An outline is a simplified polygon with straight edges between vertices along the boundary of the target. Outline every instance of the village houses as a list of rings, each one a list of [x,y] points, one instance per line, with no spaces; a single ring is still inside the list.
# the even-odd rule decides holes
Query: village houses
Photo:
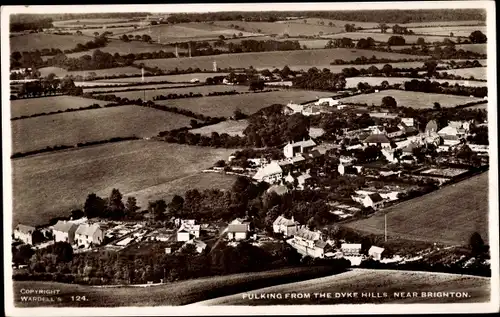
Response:
[[[285,237],[289,237],[294,235],[297,231],[298,225],[299,224],[295,221],[293,215],[290,220],[286,218],[282,215],[279,215],[273,223],[273,232],[276,233],[281,234]]]
[[[13,233],[14,235],[14,239],[17,239],[23,241],[24,243],[32,245],[33,243],[33,236],[35,232],[35,227],[19,224],[15,229]]]
[[[298,154],[308,153],[313,148],[316,146],[316,143],[311,139],[307,140],[305,140],[297,142],[291,143],[290,141],[284,148],[284,156],[287,158],[292,158]]]
[[[188,241],[194,238],[199,238],[200,234],[200,225],[197,225],[191,222],[190,223],[186,222],[183,222],[177,232],[177,241]]]
[[[75,232],[75,242],[79,247],[83,246],[85,248],[95,245],[99,245],[103,242],[104,238],[104,231],[100,228],[98,224],[91,224],[93,225],[85,224],[80,224]]]
[[[341,251],[344,256],[357,256],[361,255],[362,244],[344,243],[342,243],[341,246]]]
[[[75,234],[78,227],[78,225],[72,222],[64,221],[59,220],[53,227],[53,230],[52,230],[55,242],[67,242],[71,244],[74,244],[75,238]]]
[[[352,200],[361,204],[365,207],[370,207],[374,209],[378,209],[384,205],[384,200],[379,193],[374,193],[370,194],[361,194],[351,195]]]
[[[273,161],[268,164],[260,168],[257,172],[252,178],[258,181],[264,181],[270,184],[273,184],[281,180],[283,171],[279,164],[275,161]]]
[[[375,246],[371,246],[368,252],[368,255],[372,258],[377,261],[380,261],[382,258],[382,254],[384,250],[384,248],[379,247]]]
[[[296,249],[299,253],[303,255],[308,256],[315,258],[323,258],[325,254],[325,249],[328,244],[322,240],[322,236],[321,232],[317,231],[312,231],[304,227],[298,229],[293,238],[287,241],[290,245]]]

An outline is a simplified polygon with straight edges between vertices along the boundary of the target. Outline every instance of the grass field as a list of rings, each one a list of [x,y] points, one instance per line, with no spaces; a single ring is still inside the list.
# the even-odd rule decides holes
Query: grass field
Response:
[[[462,49],[465,51],[470,51],[482,54],[487,54],[487,44],[458,44],[460,45],[455,45],[455,47],[457,50]]]
[[[159,131],[169,130],[189,125],[190,118],[180,115],[149,108],[134,106],[121,106],[119,107],[107,108],[57,114],[48,116],[37,117],[13,121],[11,122],[12,130],[13,152],[23,152],[40,149],[50,146],[59,145],[71,145],[84,142],[108,139],[114,137],[126,137],[135,135],[141,137],[155,136]]]
[[[292,37],[295,36],[302,36],[319,35],[320,33],[325,34],[338,33],[343,31],[344,26],[339,26],[331,27],[327,25],[316,25],[312,24],[284,22],[280,23],[266,22],[254,22],[232,21],[216,21],[214,24],[228,28],[232,25],[238,26],[246,31],[261,34],[271,34],[282,35],[287,34]],[[237,33],[241,31],[233,29]]]
[[[452,107],[470,102],[482,100],[482,98],[452,95],[427,93],[419,92],[396,90],[385,90],[378,93],[365,94],[339,99],[343,102],[350,103],[365,103],[369,105],[380,105],[382,98],[386,96],[393,96],[399,106],[411,107],[416,109],[425,108],[432,108],[435,102],[439,102],[442,107]]]
[[[67,284],[51,282],[27,281],[14,282],[14,295],[15,305],[21,307],[41,307],[39,303],[31,303],[21,302],[20,293],[21,288],[52,289],[61,289],[60,295],[65,299],[61,302],[51,306],[65,306],[109,307],[126,306],[168,306],[185,305],[203,300],[269,286],[301,281],[331,274],[331,269],[327,267],[304,267],[300,268],[288,268],[262,272],[257,272],[200,278],[191,280],[175,282],[146,288],[140,287],[124,287],[100,288],[82,285]],[[85,296],[93,300],[86,302],[70,302],[71,295]]]
[[[210,116],[220,116],[229,117],[233,115],[235,110],[239,109],[246,114],[252,114],[261,109],[274,104],[286,104],[291,101],[298,103],[316,99],[322,97],[332,96],[332,93],[324,92],[293,90],[283,90],[283,91],[256,93],[228,96],[219,96],[203,98],[189,99],[180,99],[161,101],[155,103],[168,105],[190,110],[194,112]]]
[[[224,92],[228,91],[249,92],[248,86],[242,86],[236,85],[232,86],[222,85],[212,85],[208,86],[203,86],[189,87],[177,88],[173,89],[169,88],[152,90],[145,90],[120,92],[116,92],[110,93],[122,98],[135,99],[140,98],[146,100],[152,100],[156,96],[161,95],[165,95],[173,93],[179,94],[200,93],[205,96],[210,92]],[[199,98],[188,98],[186,99],[182,99],[188,103],[205,103]],[[176,100],[167,100],[166,103],[169,104],[181,99],[174,99]],[[220,98],[218,97],[208,97],[206,98],[201,98],[203,99]],[[228,96],[236,98],[238,96]],[[165,104],[165,101],[164,101],[159,102]],[[161,86],[159,85],[153,85],[156,86]]]
[[[347,23],[351,24],[355,23],[356,27],[369,28],[376,28],[379,23],[373,22],[363,22],[355,21],[335,20],[331,19],[311,18],[307,18],[303,19],[299,19],[287,21],[278,21],[275,23],[294,23],[304,25],[304,24],[311,25],[320,26],[319,22],[323,22],[325,26],[328,26],[331,21],[334,27],[340,28],[344,30]]]
[[[356,87],[359,82],[366,82],[372,86],[376,85],[380,85],[383,81],[387,81],[390,85],[397,84],[403,84],[408,81],[414,80],[414,78],[398,77],[350,77],[346,79],[347,83],[345,87],[350,88]],[[430,81],[436,81],[442,83],[447,82],[451,85],[457,84],[467,86],[474,86],[478,87],[487,86],[487,82],[474,81],[464,80],[459,80],[437,79],[433,79]],[[425,80],[424,78],[420,80]]]
[[[175,52],[175,47],[160,44],[156,43],[148,43],[140,41],[134,41],[126,42],[119,40],[115,39],[111,39],[106,46],[99,48],[100,51],[112,54],[118,53],[121,55],[142,53],[163,51],[166,52]],[[67,54],[67,57],[76,58],[84,55],[88,55],[92,56],[94,50],[87,51],[79,52],[77,53]],[[180,53],[185,50],[179,49]]]
[[[432,242],[454,245],[467,244],[470,236],[475,231],[479,232],[484,240],[488,242],[488,174],[487,172],[456,184],[447,186],[439,190],[418,198],[407,201],[388,208],[375,214],[369,218],[347,223],[346,226],[364,232],[375,234],[384,234],[384,212],[387,212],[388,233],[389,238],[398,237],[403,239]]]
[[[226,133],[232,136],[238,135],[243,137],[243,132],[248,125],[247,120],[237,120],[239,121],[231,120],[227,120],[213,125],[205,126],[200,128],[189,130],[193,133],[198,133],[202,135],[211,135],[212,132],[216,132],[219,134]]]
[[[91,40],[90,38],[84,36],[68,35],[62,35],[39,33],[34,33],[14,37],[10,38],[10,51],[12,52],[17,51],[21,52],[25,51],[48,49],[53,48],[57,48],[62,50],[75,48],[77,44],[81,43],[85,43]]]
[[[251,53],[229,54],[214,56],[204,56],[189,58],[165,59],[154,59],[141,61],[147,66],[152,67],[157,66],[162,69],[175,69],[173,68],[185,69],[189,67],[204,69],[211,69],[213,65],[213,60],[217,62],[218,67],[223,68],[239,68],[252,66],[257,69],[270,68],[283,68],[286,64],[290,67],[300,65],[300,66],[317,67],[321,65],[328,65],[336,59],[342,59],[347,61],[355,59],[362,56],[366,57],[370,57],[374,55],[380,58],[387,58],[395,60],[415,57],[404,54],[352,49],[340,49],[324,49],[293,51],[280,51]]]
[[[76,76],[88,76],[93,73],[97,76],[101,76],[126,75],[141,75],[141,70],[135,67],[129,66],[121,67],[94,70],[82,71],[68,71],[64,69],[56,67],[45,67],[39,69],[41,76],[46,76],[51,73],[53,73],[59,77],[63,77],[67,75]]]
[[[144,77],[144,81],[147,82],[170,81],[168,82],[188,82],[194,79],[198,79],[202,82],[206,81],[207,78],[217,76],[225,76],[229,73],[188,73],[190,74],[167,75],[154,76],[150,76]],[[96,82],[103,83],[112,82],[129,83],[142,82],[142,77],[130,77],[132,78],[109,79],[105,79],[96,81]]]
[[[490,279],[484,277],[439,273],[407,271],[355,269],[350,271],[336,275],[282,285],[273,286],[252,291],[245,294],[271,294],[310,293],[310,299],[285,299],[285,295],[280,299],[269,299],[263,298],[251,300],[244,298],[242,293],[193,304],[202,306],[221,305],[306,305],[317,304],[321,305],[344,304],[376,304],[383,303],[404,304],[417,303],[421,304],[434,303],[473,303],[489,301],[490,293]],[[422,297],[421,292],[468,292],[469,297],[465,298],[441,297]],[[343,293],[353,293],[358,292],[357,298],[315,298],[314,293],[329,293],[333,295]],[[396,298],[394,292],[417,292],[417,297]],[[375,293],[374,298],[363,297],[361,293]],[[384,292],[387,293],[387,297],[382,297]],[[377,292],[382,298],[376,297]]]
[[[10,101],[11,117],[16,117],[35,114],[45,112],[51,112],[61,110],[65,110],[69,108],[77,108],[89,106],[95,103],[101,105],[108,103],[108,102],[86,98],[71,96],[52,96],[54,97],[33,98],[14,100]]]
[[[455,37],[458,36],[467,37],[473,32],[477,30],[481,31],[482,33],[487,34],[486,26],[440,26],[442,27],[419,28],[415,29],[414,32],[417,33],[434,35],[449,36],[452,32]]]
[[[450,74],[458,75],[463,77],[468,78],[472,76],[477,79],[487,79],[487,67],[478,67],[474,68],[466,68],[458,69],[444,70],[439,72],[446,72]]]
[[[384,34],[377,32],[372,32],[367,31],[367,32],[344,33],[340,33],[331,35],[326,35],[322,38],[341,38],[345,37],[350,38],[354,40],[358,40],[362,38],[372,37],[375,41],[382,42],[386,43],[393,34],[389,33]],[[416,43],[419,38],[424,38],[426,42],[431,43],[436,41],[441,42],[443,41],[443,36],[423,35],[402,35],[405,39],[406,43]],[[447,37],[454,41],[456,41],[456,37]]]
[[[129,19],[117,18],[93,18],[91,19],[79,19],[55,21],[52,23],[56,27],[83,27],[84,25],[91,26],[109,25],[132,24],[138,24],[142,22],[133,22]]]
[[[128,35],[131,34],[132,36],[146,34],[150,35],[153,41],[158,41],[159,36],[161,43],[181,42],[192,40],[196,41],[203,40],[217,39],[221,35],[228,37],[232,37],[233,34],[238,34],[242,32],[244,37],[259,35],[248,31],[247,31],[240,31],[221,26],[206,24],[208,23],[180,23],[182,24],[168,25],[167,24],[151,27],[151,33],[149,33],[149,29],[129,32],[125,33]]]
[[[180,87],[178,86],[189,87],[195,84],[181,83],[154,84],[146,85],[130,86],[124,87],[120,87],[120,85],[128,83],[118,83],[108,82],[109,85],[113,85],[115,87],[101,87],[103,88],[96,87],[92,87],[96,85],[93,85],[82,88],[84,93],[89,92],[101,93],[105,93],[110,91],[111,94],[118,94],[117,90],[118,91],[124,91],[130,89],[159,89],[157,90],[166,89],[171,89],[174,87]],[[140,98],[143,98],[144,92],[140,91],[141,95]],[[172,93],[177,91],[170,90],[171,94]],[[99,83],[102,85],[106,85],[106,83]],[[94,81],[90,83],[95,83]]]
[[[103,197],[107,197],[113,188],[118,188],[122,194],[137,193],[141,197],[155,196],[168,198],[172,195],[171,188],[182,189],[179,185],[183,183],[195,188],[198,180],[206,186],[212,184],[216,187],[228,181],[227,177],[220,180],[210,179],[220,174],[195,176],[202,170],[210,167],[217,161],[221,159],[227,160],[234,149],[219,149],[173,144],[162,142],[140,140],[121,142],[34,156],[12,160],[13,180],[13,225],[20,223],[31,225],[45,224],[51,217],[67,215],[72,208],[82,208],[88,194],[93,192]],[[169,189],[163,193],[160,184]],[[173,181],[176,186],[168,187]],[[147,208],[146,204],[139,207]],[[148,193],[147,188],[153,188]]]

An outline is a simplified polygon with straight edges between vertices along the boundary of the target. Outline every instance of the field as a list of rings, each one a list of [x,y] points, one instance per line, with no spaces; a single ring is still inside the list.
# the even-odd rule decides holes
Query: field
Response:
[[[350,38],[354,40],[358,40],[362,38],[372,37],[375,41],[380,42],[387,42],[388,40],[394,34],[388,33],[383,34],[378,32],[372,32],[366,31],[368,32],[341,33],[330,35],[323,36],[323,38],[341,38],[345,37]],[[444,38],[443,36],[423,35],[402,35],[405,39],[406,43],[416,43],[419,38],[424,38],[427,43],[442,42]],[[447,37],[455,42],[458,39],[455,37]]]
[[[84,142],[108,139],[114,137],[126,137],[135,135],[141,137],[148,137],[156,135],[160,131],[174,129],[189,125],[190,118],[180,115],[149,108],[134,106],[122,106],[116,107],[65,113],[12,121],[13,152],[22,152],[40,149],[50,146],[59,145],[71,145]]]
[[[226,160],[235,149],[216,149],[208,147],[198,147],[160,142],[139,140],[121,142],[34,156],[12,160],[13,180],[13,224],[43,225],[52,217],[67,215],[72,208],[82,208],[87,195],[93,192],[103,197],[107,197],[113,188],[117,188],[125,195],[141,191],[138,196],[145,197],[151,196],[168,198],[173,194],[169,191],[162,192],[161,185],[168,189],[168,184],[174,182],[176,190],[182,190],[177,186],[181,183],[197,186],[198,180],[206,186],[221,186],[229,179],[207,181],[212,177],[222,175],[193,176],[221,159]],[[147,208],[147,205],[141,204],[140,208]]]
[[[472,76],[477,79],[487,79],[487,67],[478,67],[474,68],[466,68],[458,69],[444,70],[439,72],[446,72],[450,74],[458,75],[463,77],[468,78]]]
[[[484,240],[488,242],[488,173],[484,173],[453,185],[450,185],[429,194],[396,205],[376,213],[372,217],[346,224],[349,227],[364,232],[375,234],[384,234],[384,212],[387,212],[388,233],[389,237],[398,237],[403,239],[433,242],[454,245],[460,245],[467,244],[470,236],[475,231],[479,232]]]
[[[107,26],[113,25],[130,24],[134,24],[139,25],[144,22],[134,22],[129,19],[119,18],[91,18],[93,19],[64,20],[58,21],[54,21],[53,23],[55,27],[73,27],[94,26],[108,25]]]
[[[288,268],[262,272],[257,272],[208,277],[176,282],[146,288],[140,287],[123,287],[99,288],[90,286],[58,283],[53,282],[25,281],[14,282],[15,305],[26,307],[37,307],[37,303],[21,302],[20,288],[53,289],[61,289],[60,295],[64,297],[64,301],[52,306],[64,306],[110,307],[125,306],[169,306],[184,305],[222,296],[264,287],[286,283],[301,281],[331,274],[331,268],[325,267],[303,267],[301,268]],[[78,294],[93,300],[85,302],[70,302],[70,296]],[[43,302],[42,306],[47,306],[47,302]]]
[[[190,132],[194,133],[198,133],[202,135],[206,135],[210,136],[212,132],[216,132],[219,134],[226,133],[232,136],[238,135],[243,137],[243,132],[248,125],[247,120],[237,120],[239,121],[231,120],[220,122],[220,123],[199,128],[190,130]]]
[[[177,82],[175,83],[182,82],[188,82],[194,79],[198,79],[202,82],[206,81],[207,78],[217,76],[225,76],[229,73],[191,73],[187,74],[170,75],[150,76],[144,76],[144,82],[155,82],[162,81]],[[120,82],[121,83],[131,83],[142,82],[142,77],[129,77],[131,78],[108,79],[104,79],[96,81],[103,84],[108,83]]]
[[[88,92],[95,93],[105,93],[109,91],[112,94],[118,94],[117,90],[118,91],[125,91],[129,89],[151,89],[159,89],[157,90],[166,89],[171,89],[175,87],[189,87],[195,84],[181,83],[177,83],[155,84],[134,86],[120,87],[122,85],[128,83],[118,83],[108,82],[107,84],[112,85],[112,87],[94,87],[97,85],[90,85],[82,89],[84,93]],[[143,98],[144,93],[140,90],[141,94],[140,98]],[[104,83],[100,83],[100,85],[107,85]],[[177,91],[170,90],[171,93]],[[95,83],[94,81],[90,83]]]
[[[332,96],[332,93],[324,92],[293,90],[283,90],[283,91],[256,93],[228,96],[219,96],[203,98],[189,99],[180,99],[161,101],[157,101],[156,103],[190,110],[196,113],[201,113],[210,116],[221,116],[228,117],[233,115],[235,110],[239,109],[246,114],[252,114],[261,109],[274,104],[286,104],[291,101],[298,103],[309,101],[322,97]]]
[[[95,103],[101,105],[108,103],[108,102],[93,99],[71,96],[52,96],[54,97],[31,98],[10,101],[11,117],[16,117],[35,114],[45,112],[50,112],[69,109],[67,108],[77,108],[89,106]]]
[[[75,48],[77,44],[81,43],[85,43],[91,40],[91,38],[83,36],[69,35],[43,34],[45,33],[34,33],[14,37],[10,38],[10,51],[12,52],[17,51],[21,52],[25,51],[48,49],[53,48],[57,48],[62,50]]]
[[[424,28],[419,28],[414,30],[415,33],[435,35],[449,36],[452,32],[454,37],[458,36],[467,37],[474,31],[478,30],[485,34],[487,33],[486,26],[448,26],[444,27]]]
[[[297,65],[304,67],[319,67],[322,65],[328,65],[336,59],[342,59],[347,61],[355,59],[362,56],[366,57],[370,57],[374,55],[380,58],[387,58],[395,60],[406,59],[415,57],[409,55],[396,53],[380,52],[366,50],[348,49],[337,48],[339,49],[325,49],[290,51],[280,51],[251,53],[229,54],[214,56],[203,56],[190,58],[154,59],[141,61],[147,66],[152,67],[156,66],[162,69],[175,69],[173,68],[185,69],[189,67],[204,69],[212,69],[215,60],[219,68],[239,68],[252,66],[257,69],[261,69],[268,68],[272,69],[277,68],[282,68],[286,65],[297,69]]]
[[[427,93],[419,92],[396,90],[385,90],[378,93],[364,94],[340,99],[341,102],[350,103],[364,103],[370,105],[380,105],[382,98],[386,96],[393,96],[399,106],[411,107],[416,109],[425,108],[432,108],[435,102],[439,102],[442,107],[452,107],[470,102],[482,100],[482,98],[452,95]]]
[[[460,45],[455,45],[455,47],[457,50],[462,49],[465,51],[470,51],[482,54],[487,54],[487,44],[458,44]]]
[[[350,88],[356,87],[359,82],[365,82],[373,86],[376,85],[380,85],[383,81],[387,81],[390,85],[397,84],[403,84],[408,81],[414,80],[416,78],[396,77],[350,77],[346,79],[347,83],[345,87]],[[467,86],[474,86],[478,87],[487,86],[487,82],[463,80],[436,79],[431,79],[434,83],[434,81],[442,83],[447,82],[451,85],[457,84]],[[424,81],[426,79],[420,79]]]
[[[365,22],[353,21],[337,20],[317,18],[306,18],[304,19],[300,19],[285,21],[278,21],[275,23],[293,23],[305,25],[305,24],[310,25],[320,26],[319,22],[323,22],[325,26],[328,26],[331,21],[334,27],[341,28],[343,31],[347,23],[351,24],[354,23],[356,27],[369,28],[376,28],[379,23],[373,22]]]
[[[148,43],[140,41],[135,41],[126,42],[119,40],[111,39],[105,47],[98,48],[100,51],[114,55],[115,53],[119,53],[121,55],[142,53],[163,51],[166,52],[175,52],[175,47],[160,44],[156,43]],[[88,55],[92,56],[94,50],[85,51],[76,53],[67,54],[67,57],[73,58],[77,58],[84,55]],[[179,52],[183,52],[185,50],[179,49]]]
[[[129,66],[119,67],[114,68],[102,69],[83,71],[68,71],[64,69],[56,67],[45,67],[39,69],[42,77],[52,73],[59,77],[63,77],[67,75],[72,76],[82,76],[84,77],[89,75],[94,74],[93,76],[102,76],[125,75],[141,75],[141,69],[135,67]]]
[[[236,85],[232,86],[222,85],[211,85],[207,86],[203,86],[189,87],[177,88],[173,89],[169,88],[150,90],[142,90],[134,91],[118,92],[110,93],[122,98],[135,99],[140,98],[144,100],[152,100],[156,96],[161,95],[165,95],[174,93],[179,94],[200,93],[205,96],[210,92],[221,92],[232,91],[234,90],[238,92],[249,92],[248,86],[240,86]],[[205,103],[199,99],[201,98],[188,98],[183,100],[188,103]],[[160,101],[157,103],[169,104],[182,99],[175,99],[175,100]],[[203,97],[202,99],[208,99],[217,98],[219,97]],[[236,98],[236,96],[228,96],[231,97]],[[174,84],[178,86],[180,84]]]
[[[180,23],[182,24],[170,25],[160,25],[138,31],[126,32],[127,35],[131,34],[132,36],[139,35],[148,34],[154,41],[158,41],[158,36],[161,43],[166,43],[183,42],[191,40],[195,41],[216,39],[221,35],[226,37],[230,37],[234,34],[237,34],[241,32],[243,37],[258,35],[247,31],[242,31],[205,23]]]
[[[305,305],[317,304],[321,305],[344,304],[369,304],[390,303],[394,304],[437,303],[473,303],[489,301],[490,278],[453,274],[407,271],[355,269],[350,271],[336,275],[299,282],[263,288],[244,293],[250,295],[261,295],[265,297],[251,300],[243,298],[243,293],[214,299],[194,304],[203,306],[224,305]],[[450,297],[430,297],[425,298],[421,296],[421,292],[468,292],[469,297],[456,298]],[[265,294],[287,294],[294,293],[310,294],[310,299],[285,299],[285,295],[280,299],[266,299]],[[358,298],[315,298],[314,293],[331,293],[332,295],[342,293],[353,293],[358,292]],[[394,292],[418,292],[418,297],[395,298]],[[374,298],[362,297],[362,293],[375,293]],[[382,297],[384,292],[387,293],[387,297]],[[376,297],[377,293],[380,294],[381,298]]]
[[[242,27],[245,31],[261,34],[271,34],[282,35],[287,34],[291,37],[298,36],[307,36],[323,34],[329,34],[342,32],[344,28],[343,26],[339,26],[331,27],[327,25],[318,25],[299,23],[284,22],[280,23],[266,22],[254,22],[232,21],[216,21],[214,24],[228,28],[232,25],[239,26],[240,30],[233,29],[234,32],[239,33]]]

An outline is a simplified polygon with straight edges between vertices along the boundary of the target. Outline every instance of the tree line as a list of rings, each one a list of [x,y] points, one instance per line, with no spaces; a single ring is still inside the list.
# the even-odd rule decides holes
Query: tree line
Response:
[[[75,96],[79,96],[83,94],[83,89],[80,87],[76,87],[73,80],[70,77],[66,76],[62,79],[55,78],[55,74],[51,73],[45,77],[38,80],[30,81],[22,84],[16,95],[11,95],[11,100],[15,99],[24,98],[29,98],[45,96],[49,95],[62,94],[66,94]]]

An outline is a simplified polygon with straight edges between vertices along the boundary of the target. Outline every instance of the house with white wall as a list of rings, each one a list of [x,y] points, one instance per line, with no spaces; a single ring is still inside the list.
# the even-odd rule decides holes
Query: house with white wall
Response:
[[[261,167],[253,177],[253,179],[257,180],[258,181],[263,181],[268,183],[271,184],[281,181],[282,177],[283,170],[277,162],[278,161],[271,161],[270,163],[266,165]]]
[[[307,140],[305,140],[297,142],[288,142],[288,144],[284,147],[283,152],[284,150],[284,156],[287,158],[292,158],[298,154],[307,153],[314,148],[317,144],[311,139]]]
[[[293,236],[297,231],[298,227],[298,223],[295,221],[293,216],[289,219],[285,218],[283,215],[279,215],[273,223],[273,232],[276,233],[281,234],[286,237]]]
[[[98,224],[80,224],[75,232],[75,243],[79,246],[83,246],[87,248],[91,246],[99,245],[103,242],[105,233]]]
[[[55,242],[67,242],[71,244],[73,244],[75,240],[75,234],[78,227],[78,225],[74,223],[66,221],[62,221],[60,220],[54,225],[52,230]]]

